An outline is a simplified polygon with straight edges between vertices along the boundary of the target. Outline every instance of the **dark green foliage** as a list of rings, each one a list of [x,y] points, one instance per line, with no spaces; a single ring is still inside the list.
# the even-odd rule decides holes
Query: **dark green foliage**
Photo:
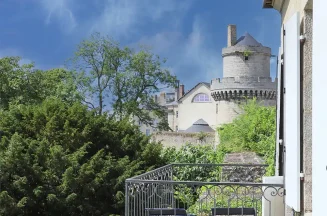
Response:
[[[32,104],[41,103],[45,98],[49,97],[58,98],[66,102],[81,101],[81,95],[77,90],[77,86],[75,83],[75,76],[72,72],[61,69],[53,69],[45,71],[35,69],[33,64],[20,65],[20,57],[6,57],[4,58],[0,58],[0,108],[8,109],[10,103],[15,104]]]
[[[68,104],[56,99],[49,99],[38,105],[10,105],[9,110],[0,112],[0,127],[3,132],[0,145],[0,215],[95,215],[122,214],[124,207],[124,182],[126,178],[142,173],[156,166],[160,166],[164,164],[160,157],[161,146],[154,143],[149,143],[149,138],[141,134],[137,128],[125,120],[118,122],[111,120],[105,115],[97,115],[79,103]]]
[[[77,85],[75,85],[74,76],[75,76],[72,72],[61,69],[55,69],[44,71],[35,69],[33,64],[22,65],[19,63],[20,59],[19,57],[7,57],[3,58],[0,58],[0,108],[8,109],[10,103],[15,104],[35,104],[40,103],[45,99],[49,97],[58,98],[66,102],[80,101],[82,97],[80,93],[77,90]]]
[[[159,87],[175,85],[175,78],[169,71],[162,68],[163,61],[146,49],[134,53],[128,48],[122,48],[115,42],[108,38],[96,34],[88,40],[83,41],[78,48],[73,63],[78,66],[74,72],[63,69],[41,70],[35,69],[33,64],[22,65],[19,57],[10,57],[0,58],[0,215],[10,216],[15,215],[122,215],[124,207],[124,185],[125,179],[166,164],[160,156],[163,147],[156,143],[151,143],[148,137],[142,134],[129,120],[131,116],[137,116],[142,122],[152,124],[154,117],[160,118],[158,129],[168,128],[165,110],[153,101],[152,95],[160,90]],[[112,101],[113,116],[103,111],[105,97],[110,97]],[[89,101],[98,96],[99,105],[94,105]]]
[[[165,148],[162,154],[163,158],[170,163],[216,163],[218,160],[217,153],[212,145],[198,145],[190,143],[183,145],[179,150],[174,147]]]

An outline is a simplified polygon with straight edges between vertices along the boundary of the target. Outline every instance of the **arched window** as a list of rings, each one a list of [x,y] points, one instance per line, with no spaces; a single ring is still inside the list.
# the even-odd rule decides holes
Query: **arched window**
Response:
[[[203,93],[201,93],[197,94],[193,99],[193,102],[209,102],[210,100],[209,96],[207,94]]]

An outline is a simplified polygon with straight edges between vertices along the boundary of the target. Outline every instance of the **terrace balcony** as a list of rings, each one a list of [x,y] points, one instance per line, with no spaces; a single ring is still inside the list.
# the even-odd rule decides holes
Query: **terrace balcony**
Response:
[[[267,165],[245,164],[170,164],[135,177],[127,179],[125,183],[125,216],[177,215],[194,215],[198,216],[225,215],[242,215],[265,216],[284,216],[284,189],[283,184],[265,183],[269,177],[264,177]]]

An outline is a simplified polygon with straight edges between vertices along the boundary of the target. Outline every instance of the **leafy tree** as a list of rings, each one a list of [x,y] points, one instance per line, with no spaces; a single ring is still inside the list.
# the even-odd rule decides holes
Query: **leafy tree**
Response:
[[[113,81],[115,73],[119,73],[121,70],[125,71],[126,61],[128,60],[130,51],[128,48],[124,49],[120,49],[119,44],[108,37],[102,37],[99,33],[95,33],[87,40],[83,40],[78,46],[74,56],[69,62],[75,71],[79,71],[84,79],[80,80],[80,89],[87,94],[87,98],[92,100],[85,100],[91,109],[97,109],[97,113],[101,115],[105,106],[105,98],[109,96],[110,87]],[[95,96],[97,99],[97,105],[92,101]]]
[[[161,120],[157,126],[160,129],[169,129],[168,123],[166,120],[166,111],[157,103],[153,100],[153,94],[159,93],[160,89],[159,86],[168,87],[175,86],[176,80],[174,76],[172,76],[168,70],[162,68],[162,64],[166,61],[161,62],[160,58],[146,49],[141,49],[138,53],[133,53],[130,59],[128,70],[120,76],[123,82],[119,79],[115,80],[114,92],[118,93],[113,95],[115,100],[113,104],[115,109],[114,112],[121,116],[131,115],[135,116],[143,123],[151,126],[156,127],[153,123],[154,118],[158,118]],[[125,85],[121,85],[121,83],[125,83]]]
[[[74,79],[75,75],[71,72],[63,69],[53,69],[45,71],[35,69],[33,64],[26,64],[20,65],[20,57],[6,57],[0,59],[0,82],[1,86],[0,91],[0,108],[8,108],[10,103],[25,104],[36,104],[41,102],[48,97],[60,98],[62,100],[68,102],[80,101],[82,97],[78,90]]]
[[[149,138],[139,132],[138,128],[125,120],[117,122],[112,120],[106,115],[97,115],[78,102],[72,103],[66,103],[59,99],[50,98],[38,105],[10,105],[9,109],[0,111],[0,127],[2,131],[0,146],[0,215],[94,215],[123,214],[124,204],[124,182],[126,178],[142,173],[157,166],[161,166],[165,162],[160,158],[161,145],[149,142]]]
[[[19,57],[6,57],[4,58],[0,58],[0,107],[8,108],[10,101],[17,100],[21,101],[28,97],[31,100],[33,100],[33,96],[31,99],[30,96],[31,85],[29,85],[29,80],[27,75],[31,73],[33,66],[32,64],[24,65],[21,66],[19,63],[20,59]]]
[[[176,149],[175,147],[169,147],[164,149],[162,153],[162,157],[169,163],[196,163],[194,164],[201,163],[217,163],[218,159],[218,155],[216,150],[214,149],[213,145],[201,145],[189,143],[184,144],[180,149]]]
[[[176,80],[175,76],[172,76],[170,72],[162,67],[165,62],[151,52],[150,50],[143,48],[136,52],[127,47],[122,47],[115,41],[108,37],[104,37],[97,33],[95,33],[87,40],[82,41],[70,62],[72,67],[81,74],[85,78],[80,80],[81,89],[86,93],[89,100],[85,100],[89,107],[96,110],[98,114],[102,114],[106,105],[111,104],[113,111],[113,116],[120,120],[132,116],[136,117],[143,123],[153,126],[153,120],[158,117],[161,121],[158,127],[168,129],[168,124],[165,119],[166,115],[165,110],[154,101],[152,96],[160,91],[160,88],[175,86]]]

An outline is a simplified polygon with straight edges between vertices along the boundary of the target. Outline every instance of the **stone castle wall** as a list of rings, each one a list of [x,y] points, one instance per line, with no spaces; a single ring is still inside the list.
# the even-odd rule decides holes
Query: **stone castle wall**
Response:
[[[242,113],[242,110],[238,104],[232,101],[217,101],[216,103],[217,107],[216,120],[216,124],[218,127],[222,125],[223,124],[231,123],[238,115]]]
[[[262,183],[262,178],[265,174],[266,170],[266,167],[262,166],[243,166],[245,167],[239,166],[224,166],[222,172],[222,179],[229,182],[251,182]],[[241,152],[239,153],[232,153],[226,154],[225,158],[224,159],[224,164],[242,164],[263,165],[265,161],[253,152]]]
[[[223,77],[235,77],[239,76],[258,77],[270,77],[270,63],[271,49],[267,47],[259,47],[237,46],[238,47],[233,46],[233,47],[224,48],[222,53],[223,59]],[[246,50],[250,52],[248,60],[244,60],[244,54],[243,54]]]
[[[273,82],[271,77],[256,77],[240,76],[242,77],[236,76],[238,77],[225,77],[221,79],[220,78],[214,79],[211,82],[211,90],[217,90],[215,89],[224,90],[232,90],[232,91],[240,89],[257,90],[266,90],[271,89],[276,90],[277,82],[277,77]]]
[[[241,100],[221,100],[216,102],[216,106],[217,111],[216,114],[216,126],[218,127],[224,124],[226,124],[230,123],[242,113],[243,111],[241,107],[242,104],[246,104],[248,100],[243,99]],[[276,106],[276,100],[274,99],[268,100],[266,99],[262,100],[259,98],[257,98],[257,101],[260,105],[265,106]]]
[[[215,137],[216,133],[214,132],[210,133],[206,133],[207,135],[203,141],[199,140],[199,133],[193,133],[173,132],[161,132],[152,135],[152,140],[157,142],[161,142],[162,143],[164,147],[174,147],[179,148],[183,146],[183,145],[187,143],[198,144],[210,144],[214,145],[215,143]]]
[[[223,78],[219,79],[215,79],[211,81],[211,95],[216,102],[216,126],[220,126],[227,123],[231,123],[238,115],[242,113],[242,109],[238,106],[242,103],[246,103],[247,99],[257,98],[257,101],[266,106],[276,106],[277,84],[277,79],[273,80],[270,76],[270,66],[271,50],[269,47],[259,46],[245,46],[243,45],[235,46],[229,46],[222,49],[223,65]],[[246,61],[244,53],[248,51],[248,58]]]

